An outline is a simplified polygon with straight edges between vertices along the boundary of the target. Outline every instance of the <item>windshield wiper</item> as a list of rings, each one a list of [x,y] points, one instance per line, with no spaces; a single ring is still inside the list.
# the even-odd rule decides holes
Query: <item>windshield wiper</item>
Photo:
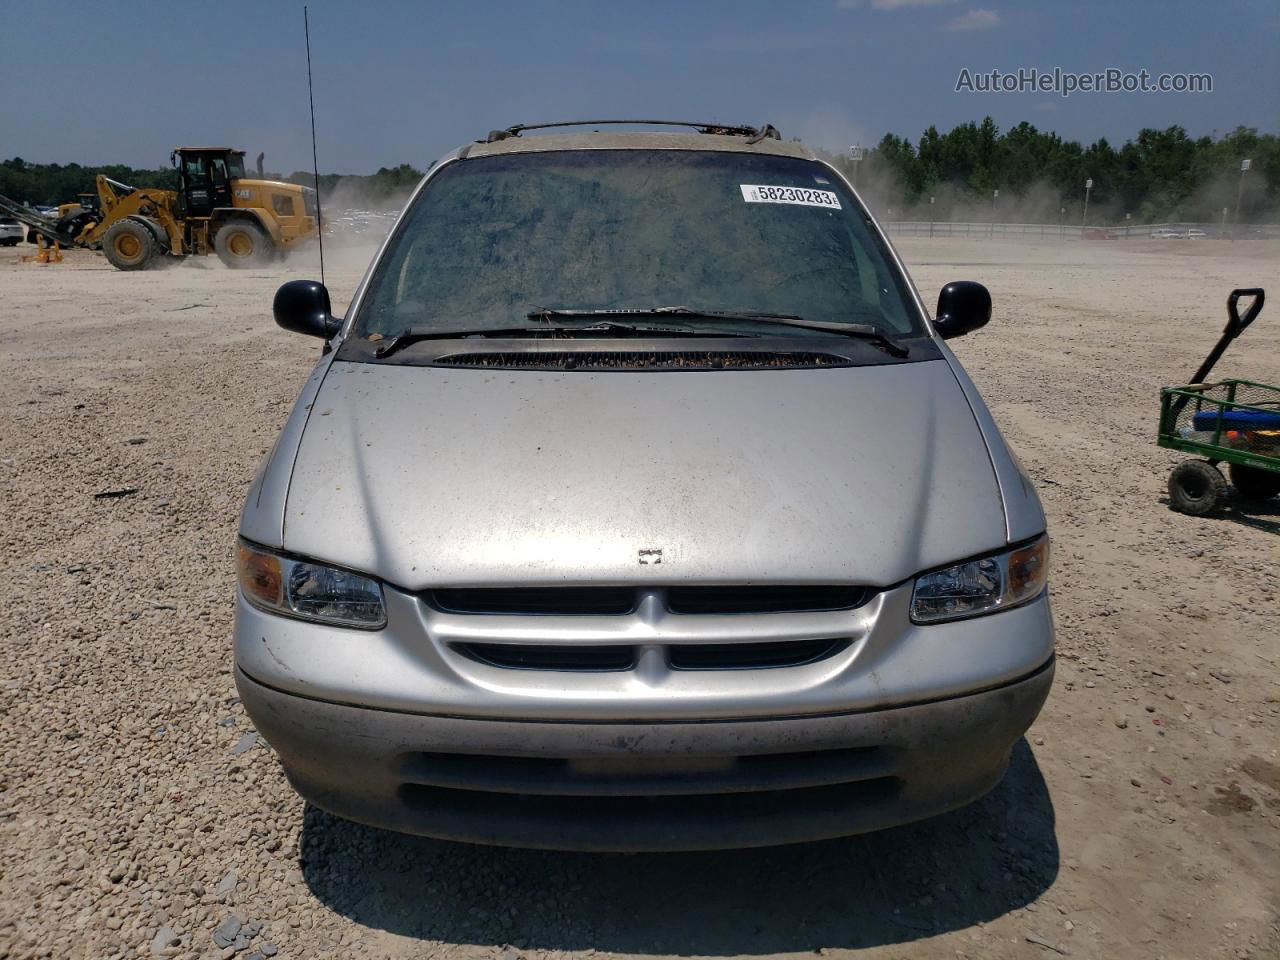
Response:
[[[812,321],[788,314],[748,311],[701,310],[683,306],[660,306],[648,308],[572,309],[545,308],[526,314],[529,320],[560,318],[612,316],[669,316],[725,320],[735,322],[757,322],[830,332],[835,334],[869,340],[891,355],[900,358],[908,356],[909,348],[877,327],[869,324]]]
[[[720,337],[726,334],[711,331],[653,325],[640,325],[606,321],[599,321],[588,324],[562,325],[545,324],[541,325],[503,328],[443,329],[431,327],[411,327],[385,339],[374,351],[374,357],[378,359],[386,358],[408,345],[422,341],[471,337],[510,337],[531,334],[544,334],[549,333],[570,334],[606,332],[661,333],[665,335],[695,337]],[[529,314],[531,318],[542,314]]]
[[[605,317],[666,317],[695,318],[798,327],[869,340],[891,355],[900,358],[908,356],[909,348],[874,325],[864,324],[811,321],[789,314],[746,311],[699,310],[683,306],[661,306],[649,308],[570,309],[542,308],[528,313],[525,319],[543,321],[539,325],[501,328],[443,329],[432,327],[410,327],[384,340],[374,351],[374,358],[383,359],[416,342],[469,337],[508,337],[532,334],[576,334],[601,332],[655,333],[684,337],[734,337],[747,335],[738,332],[619,322]],[[552,324],[552,319],[594,318],[594,322],[586,324]]]

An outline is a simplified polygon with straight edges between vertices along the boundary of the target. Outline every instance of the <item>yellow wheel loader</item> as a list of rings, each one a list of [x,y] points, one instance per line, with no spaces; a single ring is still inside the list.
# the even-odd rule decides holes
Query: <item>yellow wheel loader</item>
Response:
[[[15,217],[48,240],[66,246],[97,248],[120,270],[139,270],[164,262],[164,258],[215,253],[229,267],[249,267],[263,264],[319,234],[317,195],[313,189],[289,183],[245,176],[244,152],[224,147],[179,147],[170,156],[179,176],[179,190],[136,188],[100,175],[96,177],[98,210],[78,204],[56,219],[44,216],[0,196],[0,212]]]

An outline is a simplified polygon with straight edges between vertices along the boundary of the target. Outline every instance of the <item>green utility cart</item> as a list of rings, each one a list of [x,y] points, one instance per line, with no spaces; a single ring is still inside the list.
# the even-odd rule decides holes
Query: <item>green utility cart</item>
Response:
[[[1250,325],[1262,309],[1265,296],[1261,288],[1234,289],[1228,299],[1228,323],[1221,337],[1189,385],[1162,388],[1158,445],[1204,457],[1179,463],[1169,477],[1169,495],[1173,508],[1190,515],[1207,515],[1222,505],[1228,494],[1227,482],[1217,465],[1228,463],[1231,482],[1239,496],[1255,501],[1280,495],[1280,387],[1246,380],[1204,381],[1228,345]],[[1243,316],[1239,313],[1240,298],[1253,298]]]

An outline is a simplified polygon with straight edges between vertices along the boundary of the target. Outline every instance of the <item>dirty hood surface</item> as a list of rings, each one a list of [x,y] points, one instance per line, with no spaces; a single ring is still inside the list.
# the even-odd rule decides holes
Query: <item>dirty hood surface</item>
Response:
[[[926,569],[1001,547],[1007,538],[1003,507],[987,449],[949,366],[941,361],[815,370],[679,372],[533,372],[334,362],[317,396],[297,454],[285,509],[285,549],[372,573],[401,588],[504,584],[680,582],[844,582],[886,586]]]

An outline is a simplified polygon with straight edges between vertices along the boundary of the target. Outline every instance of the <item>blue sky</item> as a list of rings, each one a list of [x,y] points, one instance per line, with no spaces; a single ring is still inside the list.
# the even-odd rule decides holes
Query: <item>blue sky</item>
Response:
[[[1145,126],[1184,125],[1194,136],[1246,125],[1280,133],[1280,4],[1273,0],[1174,2],[966,0],[821,0],[713,2],[443,2],[317,0],[309,5],[321,170],[363,174],[404,161],[421,167],[447,150],[496,126],[555,119],[637,116],[753,123],[768,121],[821,147],[874,144],[887,130],[914,138],[930,123],[942,128],[990,114],[1003,129],[1023,119],[1072,139],[1121,141]],[[227,0],[211,3],[0,0],[8,73],[0,79],[0,156],[40,162],[167,164],[169,149],[180,143],[218,143],[267,153],[267,167],[287,171],[311,167],[301,3]],[[1105,69],[1211,73],[1215,88],[1209,94],[979,94],[954,92],[959,72],[1056,67],[1081,73]]]

